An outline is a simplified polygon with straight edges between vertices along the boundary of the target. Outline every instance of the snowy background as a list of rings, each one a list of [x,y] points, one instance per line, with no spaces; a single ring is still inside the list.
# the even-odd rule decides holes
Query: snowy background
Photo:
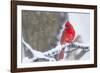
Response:
[[[49,58],[51,57],[55,59],[57,57],[55,57],[60,50],[59,51],[60,48],[59,47],[57,48],[58,50],[56,50],[56,47],[60,45],[61,44],[58,44],[60,41],[62,34],[61,30],[62,31],[63,31],[65,27],[64,27],[66,22],[69,21],[74,28],[76,34],[75,37],[76,41],[77,39],[76,43],[77,41],[80,45],[80,43],[81,42],[81,44],[86,44],[86,47],[88,43],[88,47],[89,47],[90,39],[90,14],[88,13],[70,12],[66,13],[65,11],[65,13],[61,12],[48,12],[32,11],[27,11],[23,10],[22,13],[22,39],[24,39],[24,44],[22,40],[22,61],[24,62],[28,62],[28,58],[33,60],[34,59],[32,58],[37,59],[33,57],[36,56],[40,58],[43,58],[39,52],[44,53],[49,56]],[[66,59],[67,55],[65,52],[66,58],[65,56],[65,60],[77,60],[81,59],[80,60],[84,59],[85,60],[89,60],[90,58],[89,50],[88,52],[84,52],[82,49],[78,48],[76,49],[80,49],[73,52],[72,50],[72,52],[68,54],[69,55]],[[30,49],[26,46],[25,45],[26,42],[31,48]],[[67,51],[69,51],[69,48],[66,47]],[[33,53],[33,55],[31,49],[34,50]],[[77,48],[73,47],[71,47],[75,49]],[[80,53],[79,54],[79,55],[76,54]],[[55,53],[54,55],[52,54]],[[37,61],[39,60],[34,60]],[[80,41],[79,43],[78,41]],[[91,48],[87,48],[89,49]],[[49,49],[49,53],[48,51]],[[39,61],[41,61],[40,59]],[[79,36],[81,37],[78,37]]]

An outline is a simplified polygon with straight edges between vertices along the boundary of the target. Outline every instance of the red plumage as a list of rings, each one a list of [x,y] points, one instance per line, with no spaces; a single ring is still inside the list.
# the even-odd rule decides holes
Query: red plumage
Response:
[[[73,27],[68,20],[65,25],[65,28],[62,34],[60,44],[61,42],[61,46],[62,45],[66,43],[71,43],[73,40],[75,36],[75,31]],[[63,47],[58,55],[58,60],[65,58],[64,57],[64,49]]]
[[[73,27],[70,23],[69,21],[67,22],[66,22],[64,31],[63,32],[61,38],[61,42],[60,40],[61,45],[67,43],[71,43],[73,40],[75,36],[75,31]]]

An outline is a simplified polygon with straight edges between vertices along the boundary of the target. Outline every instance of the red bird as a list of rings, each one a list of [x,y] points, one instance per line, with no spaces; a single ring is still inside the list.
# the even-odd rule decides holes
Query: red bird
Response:
[[[73,40],[75,36],[75,31],[73,27],[68,20],[65,25],[65,28],[62,34],[60,42],[61,44],[62,45],[66,43],[71,43]],[[58,60],[65,58],[64,57],[64,49],[63,47],[58,55]]]

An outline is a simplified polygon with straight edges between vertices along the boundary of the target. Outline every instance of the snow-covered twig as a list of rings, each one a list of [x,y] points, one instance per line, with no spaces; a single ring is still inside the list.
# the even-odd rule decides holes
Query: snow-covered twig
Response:
[[[34,61],[38,59],[45,59],[49,61],[55,61],[55,60],[54,56],[58,54],[62,47],[63,49],[65,46],[65,52],[66,54],[74,50],[77,50],[79,48],[83,49],[87,51],[88,50],[89,52],[89,44],[80,43],[76,43],[76,42],[68,44],[69,43],[63,44],[65,45],[60,45],[60,44],[54,48],[52,48],[52,49],[47,51],[43,53],[35,50],[27,43],[25,42],[23,38],[22,39],[22,44],[26,46],[26,48],[32,52],[33,58],[29,59],[29,61]],[[72,49],[68,51],[68,48],[72,48]]]
[[[67,48],[66,48],[65,48],[65,52],[68,52],[68,53],[74,50],[80,49],[79,48],[84,50],[89,51],[89,44],[79,43],[75,43],[77,42],[69,44],[67,43],[65,44],[61,46],[61,45],[56,46],[56,47],[51,49],[51,50],[45,52],[42,54],[49,56],[47,55],[52,56],[53,56],[57,54],[58,54],[61,49],[62,48],[67,47],[69,47]],[[69,48],[73,48],[69,51],[68,50],[68,49]]]
[[[34,60],[33,61],[39,58],[49,59],[47,60],[51,61],[55,61],[55,59],[53,58],[48,57],[43,55],[43,53],[35,50],[27,43],[25,42],[23,38],[22,37],[22,41],[23,45],[25,45],[27,49],[31,51],[33,55],[33,58],[30,60]]]
[[[73,44],[66,46],[70,48],[82,49],[86,51],[89,51],[89,44],[87,43],[81,43],[76,42],[72,43]]]

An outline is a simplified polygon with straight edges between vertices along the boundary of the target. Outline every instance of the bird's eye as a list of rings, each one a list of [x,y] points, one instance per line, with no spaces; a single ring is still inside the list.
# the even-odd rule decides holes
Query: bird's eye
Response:
[[[66,27],[70,26],[68,25],[68,24],[64,26]]]
[[[68,29],[70,27],[65,27],[65,29]]]

